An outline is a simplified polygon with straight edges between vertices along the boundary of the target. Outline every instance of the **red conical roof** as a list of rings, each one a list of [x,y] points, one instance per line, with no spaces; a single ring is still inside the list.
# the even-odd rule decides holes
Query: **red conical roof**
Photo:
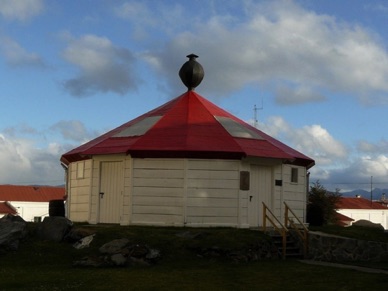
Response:
[[[61,157],[61,161],[66,164],[88,158],[93,155],[126,153],[134,157],[207,158],[240,159],[247,156],[284,159],[294,164],[310,167],[314,165],[314,161],[308,157],[276,140],[220,108],[193,91],[188,91],[175,99],[141,116],[118,127],[95,139],[72,150]]]

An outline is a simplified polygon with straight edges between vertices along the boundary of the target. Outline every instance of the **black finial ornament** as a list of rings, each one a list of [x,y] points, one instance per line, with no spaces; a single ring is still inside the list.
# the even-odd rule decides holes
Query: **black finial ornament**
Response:
[[[202,65],[196,61],[196,58],[198,58],[198,56],[194,54],[191,54],[186,56],[190,59],[185,63],[184,63],[179,72],[179,75],[182,81],[189,91],[192,90],[200,84],[203,79],[204,75],[204,71]]]

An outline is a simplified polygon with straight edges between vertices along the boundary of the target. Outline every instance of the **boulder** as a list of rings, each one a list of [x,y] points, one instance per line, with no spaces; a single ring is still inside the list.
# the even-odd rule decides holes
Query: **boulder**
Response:
[[[103,257],[90,256],[86,256],[80,260],[76,261],[73,262],[73,266],[78,267],[104,267],[108,266]]]
[[[125,238],[116,239],[107,243],[103,245],[99,248],[100,256],[88,256],[84,258],[73,263],[74,266],[84,266],[103,267],[107,267],[138,266],[149,266],[155,263],[161,256],[160,251],[156,249],[150,248],[146,245],[142,244],[129,244],[130,240]]]
[[[103,254],[113,254],[118,253],[128,245],[129,241],[128,239],[124,238],[120,239],[116,239],[105,244],[99,248],[99,251]]]
[[[75,243],[73,245],[74,248],[79,249],[85,248],[89,246],[92,241],[95,234],[93,234],[88,236],[87,236],[81,239]]]
[[[72,222],[66,218],[64,217],[56,216],[52,216],[54,217],[45,217],[45,218],[42,223],[41,222],[37,229],[37,237],[43,240],[48,240],[57,242],[61,242],[67,234],[68,234],[72,227]]]
[[[123,254],[119,253],[117,254],[113,254],[110,258],[111,262],[116,266],[123,266],[127,264],[127,256],[126,258]]]
[[[6,215],[0,219],[0,253],[8,251],[14,251],[18,249],[20,240],[25,238],[27,234],[26,223],[20,216]]]
[[[96,232],[94,230],[84,227],[72,227],[68,234],[65,236],[64,240],[71,243],[75,243],[86,237],[93,235],[95,235]]]
[[[355,222],[354,221],[352,225],[355,226],[359,226],[373,228],[382,229],[380,230],[384,231],[384,227],[380,224],[378,223],[374,223],[368,220],[359,220]]]

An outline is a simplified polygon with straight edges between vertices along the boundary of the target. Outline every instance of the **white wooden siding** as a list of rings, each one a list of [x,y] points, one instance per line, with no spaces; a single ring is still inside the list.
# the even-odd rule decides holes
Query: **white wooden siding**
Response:
[[[205,160],[171,159],[135,159],[133,173],[132,217],[131,222],[137,224],[197,225],[215,224],[222,225],[237,226],[238,220],[239,161]]]
[[[252,165],[270,168],[272,172],[270,184],[272,188],[271,195],[272,211],[282,220],[284,209],[283,198],[303,220],[305,215],[306,191],[306,169],[298,166],[298,183],[290,183],[291,165],[282,165],[280,160],[251,158],[242,161],[236,160],[175,159],[134,159],[126,155],[110,155],[108,156],[96,156],[91,160],[84,161],[84,178],[77,180],[76,163],[69,164],[69,218],[74,221],[87,221],[91,223],[98,223],[99,211],[99,195],[101,163],[117,161],[123,162],[123,190],[120,207],[120,224],[124,225],[133,224],[189,226],[218,226],[249,227],[249,215],[248,211],[250,191],[240,189],[240,171],[251,171]],[[282,180],[282,186],[275,186],[275,180]]]
[[[192,226],[201,225],[237,226],[239,222],[238,219],[239,197],[239,171],[240,161],[210,160],[188,160],[187,171],[187,182],[186,225]]]
[[[284,177],[283,176],[282,164],[274,166],[273,171],[274,178],[273,185],[274,185],[273,192],[273,207],[272,211],[280,220],[283,224],[283,216],[284,206],[283,201],[284,187],[282,186],[276,186],[275,183],[276,180],[281,180],[283,184]]]
[[[306,189],[306,180],[307,182],[306,173],[306,169],[303,167],[291,165],[284,165],[283,168],[283,199],[294,212],[302,222],[305,222],[307,197]],[[292,183],[291,181],[291,168],[298,168],[298,183]]]
[[[91,170],[92,160],[86,160],[70,164],[68,169],[69,173],[70,180],[68,186],[68,205],[67,203],[68,218],[73,221],[82,222],[89,221],[90,209],[90,203],[91,177]],[[83,164],[83,178],[77,178],[77,172],[79,162]]]
[[[184,186],[185,182],[184,173],[184,167],[185,163],[183,159],[134,159],[133,164],[133,174],[131,219],[131,223],[138,224],[153,224],[158,225],[162,224],[169,225],[184,225]]]

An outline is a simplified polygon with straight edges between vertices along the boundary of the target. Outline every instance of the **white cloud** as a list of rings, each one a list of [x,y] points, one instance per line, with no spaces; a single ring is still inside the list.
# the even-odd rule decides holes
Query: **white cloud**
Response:
[[[320,125],[309,125],[299,128],[294,127],[281,117],[276,116],[272,116],[264,123],[260,123],[260,129],[295,149],[315,160],[316,165],[310,169],[311,175],[311,182],[318,180],[329,190],[334,190],[338,188],[344,191],[358,189],[370,189],[370,177],[372,176],[376,183],[374,187],[388,188],[388,158],[386,141],[381,141],[375,144],[364,141],[355,149],[344,145]]]
[[[141,25],[149,24],[155,23],[155,18],[153,14],[147,5],[143,2],[128,1],[114,8],[115,13],[120,17],[124,19],[133,20],[137,20],[136,22],[141,20]]]
[[[184,8],[180,3],[174,3],[170,2],[166,6],[166,2],[150,1],[128,1],[119,5],[114,8],[114,13],[119,17],[130,22],[131,26],[132,34],[136,39],[144,39],[148,37],[154,38],[161,34],[174,35],[178,29],[181,30],[184,25],[186,28],[189,23],[187,20],[188,15],[185,15],[185,10],[192,4],[186,3]],[[192,20],[197,17],[191,13],[190,17]]]
[[[85,35],[77,39],[68,36],[68,45],[63,54],[64,58],[78,68],[80,72],[77,77],[65,81],[64,86],[71,94],[77,97],[82,97],[92,95],[98,92],[112,92],[123,95],[132,89],[136,89],[138,83],[134,69],[134,58],[131,52],[124,48],[114,46],[110,40],[104,37],[100,37],[93,35]]]
[[[350,23],[344,24],[327,15],[320,15],[302,8],[290,1],[279,1],[248,7],[249,19],[245,21],[220,16],[199,20],[191,26],[194,30],[180,32],[156,53],[149,52],[146,59],[152,59],[151,64],[160,64],[156,69],[161,67],[170,77],[171,86],[183,88],[175,76],[182,63],[183,56],[193,52],[199,55],[199,62],[204,61],[206,77],[201,86],[201,90],[212,94],[223,95],[240,89],[248,84],[258,84],[291,90],[302,88],[291,94],[296,100],[287,99],[288,103],[297,103],[321,100],[323,96],[318,92],[345,92],[357,97],[361,101],[367,103],[388,103],[388,55],[383,45],[366,29]],[[373,95],[378,96],[371,100],[368,96]],[[187,21],[193,21],[189,17]]]
[[[333,165],[343,162],[348,158],[349,152],[345,145],[344,145],[333,137],[327,130],[320,125],[310,125],[299,128],[295,128],[289,125],[282,117],[276,116],[271,116],[266,123],[261,125],[263,131],[289,145],[295,149],[312,158],[316,161],[316,164],[320,166]]]
[[[371,184],[371,176],[374,183],[371,187],[388,188],[388,182],[386,178],[388,174],[388,156],[379,154],[374,156],[358,156],[342,167],[328,169],[328,175],[322,179],[323,183],[329,185],[331,189],[338,188],[344,190],[344,191],[358,189],[370,190]]]
[[[46,129],[40,131],[25,124],[18,125],[11,127],[5,128],[0,131],[0,165],[0,184],[37,184],[58,185],[63,184],[64,172],[60,164],[60,157],[65,153],[79,145],[88,141],[102,133],[87,129],[82,122],[75,120],[69,120],[67,121],[60,121]]]
[[[11,127],[4,128],[0,133],[0,172],[0,184],[36,184],[59,185],[64,183],[64,171],[60,164],[60,159],[61,155],[82,143],[94,138],[98,133],[86,129],[84,125],[78,121],[70,120],[72,121],[61,121],[53,125],[47,129],[38,130],[26,124],[22,124]]]
[[[18,43],[14,40],[8,37],[0,35],[0,50],[2,54],[5,58],[8,64],[13,67],[33,67],[42,68],[46,66],[42,58],[38,54],[29,52],[25,49]]]
[[[384,5],[383,3],[368,3],[364,5],[365,9],[370,10],[377,11],[385,14],[388,13],[388,5]]]
[[[334,138],[327,130],[320,125],[309,125],[297,130],[292,135],[290,139],[294,141],[294,143],[298,143],[297,148],[300,149],[305,149],[305,153],[309,155],[313,155],[318,162],[323,165],[328,164],[335,164],[340,159],[345,159],[348,155],[348,151],[344,145],[339,141]]]
[[[294,105],[309,102],[318,102],[325,101],[326,97],[306,86],[300,86],[296,88],[292,88],[281,85],[276,91],[275,100],[278,104],[285,105]]]
[[[44,7],[44,0],[0,0],[0,15],[7,19],[13,20],[13,19],[21,21],[27,20],[41,13]]]
[[[80,144],[84,143],[97,136],[99,136],[97,132],[87,130],[83,123],[79,121],[75,120],[70,120],[68,121],[60,121],[50,127],[50,130],[55,132],[59,131],[59,132],[65,140],[75,141],[76,142]]]
[[[381,153],[388,154],[388,141],[386,140],[380,140],[380,141],[376,143],[372,143],[365,140],[363,140],[358,142],[357,147],[358,150],[363,153],[372,153],[370,154]]]
[[[60,154],[65,150],[58,144],[53,143],[44,149],[38,148],[35,143],[31,140],[24,138],[9,137],[3,134],[0,134],[0,162],[2,166],[0,168],[0,183],[7,184],[37,184],[58,185],[63,183],[63,170],[60,164],[59,160]]]

